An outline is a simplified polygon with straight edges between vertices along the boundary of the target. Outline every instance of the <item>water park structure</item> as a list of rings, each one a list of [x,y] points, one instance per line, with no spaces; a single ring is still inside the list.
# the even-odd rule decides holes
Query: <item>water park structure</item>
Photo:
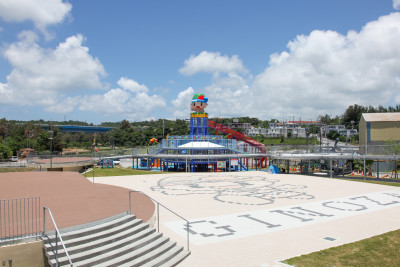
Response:
[[[148,162],[153,162],[152,166],[160,167],[163,171],[167,171],[171,170],[175,171],[200,172],[235,171],[246,170],[250,167],[266,167],[267,161],[267,157],[243,157],[244,154],[266,153],[266,149],[264,145],[249,137],[225,126],[210,120],[208,114],[204,111],[208,104],[208,98],[203,94],[195,94],[192,99],[190,106],[192,112],[190,114],[190,134],[182,136],[168,136],[159,143],[153,141],[149,147],[147,157],[141,159],[141,167],[149,167]],[[211,135],[209,129],[212,128],[215,130],[216,135]],[[225,133],[227,136],[219,135],[219,132]]]

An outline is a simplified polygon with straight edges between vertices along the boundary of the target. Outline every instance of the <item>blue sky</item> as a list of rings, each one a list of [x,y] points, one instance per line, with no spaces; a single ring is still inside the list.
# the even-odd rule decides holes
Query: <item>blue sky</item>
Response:
[[[156,1],[34,0],[0,0],[0,118],[23,120],[39,119],[76,120],[98,123],[108,121],[187,118],[190,111],[189,104],[194,93],[205,93],[209,100],[208,113],[212,116],[230,117],[249,116],[264,119],[295,119],[312,120],[323,114],[340,115],[350,104],[394,106],[400,102],[400,0],[346,0],[326,1],[317,0],[221,1]]]

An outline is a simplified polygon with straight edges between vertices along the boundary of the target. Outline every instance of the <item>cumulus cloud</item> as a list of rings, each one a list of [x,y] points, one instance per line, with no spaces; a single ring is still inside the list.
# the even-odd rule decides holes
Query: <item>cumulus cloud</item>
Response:
[[[185,60],[184,65],[179,71],[182,75],[192,75],[201,72],[212,73],[216,74],[223,73],[242,73],[247,72],[241,61],[237,55],[233,55],[232,57],[227,56],[223,56],[218,52],[214,52],[202,51],[198,56],[191,55],[189,59]]]
[[[65,19],[72,9],[72,5],[61,0],[2,0],[0,3],[0,17],[9,22],[22,22],[27,20],[31,20],[37,28],[46,33],[45,29],[47,26],[60,23]]]
[[[400,0],[393,0],[393,8],[397,10],[400,10]]]
[[[316,119],[318,115],[329,114],[341,115],[348,106],[353,104],[383,106],[394,105],[400,103],[400,26],[400,13],[394,13],[382,17],[365,25],[360,32],[350,31],[345,35],[332,31],[324,31],[316,30],[307,35],[299,35],[287,45],[288,50],[280,53],[272,54],[265,70],[253,78],[247,78],[241,72],[231,72],[223,77],[214,77],[211,84],[201,90],[207,94],[210,102],[207,111],[214,116],[253,116],[261,118],[287,118],[294,115],[305,120]],[[193,66],[206,66],[201,64],[195,65],[195,57],[191,57],[185,62],[184,73],[195,73],[203,68]],[[179,94],[177,99],[172,102],[183,106],[182,101],[187,89]],[[207,55],[207,51],[202,54]]]
[[[126,89],[131,91],[135,93],[143,92],[147,93],[149,91],[147,87],[146,86],[135,81],[131,79],[125,78],[127,77],[123,77],[116,83],[124,89]]]
[[[58,94],[62,92],[68,92],[91,88],[98,89],[103,87],[100,78],[106,74],[104,68],[98,59],[92,57],[89,53],[89,49],[82,45],[84,38],[82,35],[71,36],[61,43],[54,49],[46,49],[42,48],[36,43],[38,38],[36,34],[27,30],[19,35],[20,41],[12,44],[4,49],[4,56],[9,62],[13,68],[11,72],[7,77],[7,83],[1,84],[0,97],[0,103],[8,104],[27,105],[48,105],[57,101]]]
[[[191,100],[193,97],[195,93],[194,89],[192,87],[188,87],[186,90],[179,92],[177,98],[172,100],[171,102],[174,106],[173,111],[174,117],[182,119],[182,118],[186,118],[188,113],[190,112],[190,106]]]
[[[400,86],[400,48],[398,44],[400,40],[400,13],[393,13],[366,24],[360,32],[351,31],[345,36],[333,31],[313,31],[309,36],[301,35],[288,44],[289,51],[271,55],[269,65],[265,71],[257,76],[252,86],[252,90],[256,98],[256,106],[259,112],[266,109],[273,117],[282,114],[303,114],[308,119],[322,113],[340,114],[350,105],[356,104],[369,105],[394,105],[393,99],[399,98]]]
[[[155,95],[150,95],[145,92],[138,91],[134,92],[129,88],[124,87],[122,88],[115,88],[110,90],[103,94],[84,95],[80,103],[79,109],[83,111],[92,111],[100,113],[104,115],[121,115],[130,120],[136,120],[147,119],[155,109],[164,108],[166,105],[165,101],[161,96]],[[126,81],[131,81],[132,84],[137,84],[137,82],[133,80],[125,78],[121,78],[117,83],[120,84],[121,80]]]

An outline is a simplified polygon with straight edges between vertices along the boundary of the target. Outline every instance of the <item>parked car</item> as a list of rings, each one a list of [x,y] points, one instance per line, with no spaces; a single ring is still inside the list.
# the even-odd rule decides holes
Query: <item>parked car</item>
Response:
[[[11,162],[18,162],[18,157],[16,156],[12,156],[10,159]]]
[[[113,159],[113,164],[116,165],[120,165],[120,159]]]

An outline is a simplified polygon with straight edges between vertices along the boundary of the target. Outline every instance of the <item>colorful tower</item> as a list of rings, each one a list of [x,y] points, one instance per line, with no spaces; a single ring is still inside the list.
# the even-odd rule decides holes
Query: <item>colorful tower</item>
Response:
[[[208,98],[203,95],[205,94],[195,94],[190,105],[192,113],[190,115],[190,135],[195,136],[208,136],[209,133],[208,128],[208,113],[205,113],[204,110],[207,106]]]

